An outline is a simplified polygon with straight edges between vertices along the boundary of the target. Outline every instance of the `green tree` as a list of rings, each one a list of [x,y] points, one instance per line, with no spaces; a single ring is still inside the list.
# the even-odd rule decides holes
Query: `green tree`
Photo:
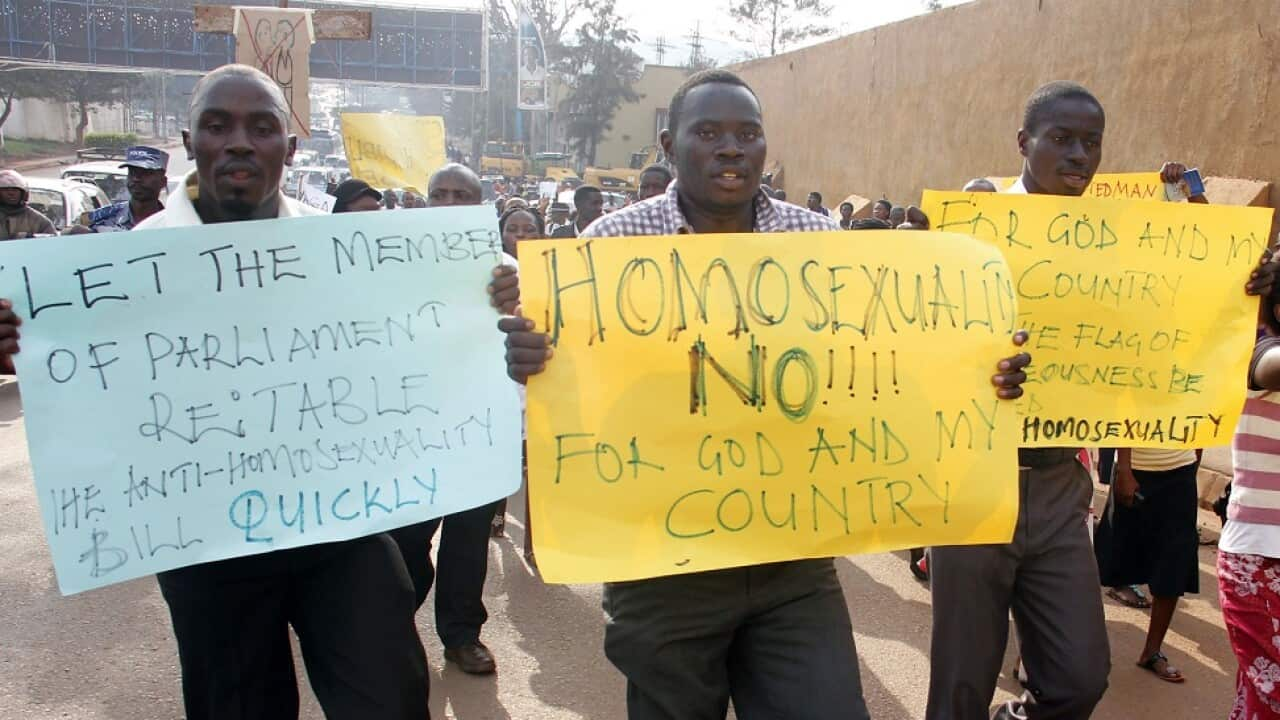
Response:
[[[830,14],[832,7],[821,0],[734,0],[729,7],[730,16],[737,26],[729,32],[733,37],[749,44],[755,49],[757,55],[775,55],[789,46],[806,39],[832,35],[834,27],[818,24],[817,20]]]
[[[138,74],[39,68],[31,71],[36,85],[31,96],[72,105],[78,113],[76,129],[76,145],[82,145],[89,122],[89,108],[95,105],[113,106],[124,102],[131,88],[140,87],[144,84]]]
[[[598,144],[612,127],[612,119],[623,102],[634,102],[640,98],[633,88],[642,74],[642,57],[631,48],[639,39],[634,30],[626,26],[615,10],[615,0],[586,0],[583,6],[589,17],[576,31],[572,44],[564,45],[556,69],[563,75],[568,92],[558,111],[567,114],[566,133],[575,152],[586,165],[594,165]]]

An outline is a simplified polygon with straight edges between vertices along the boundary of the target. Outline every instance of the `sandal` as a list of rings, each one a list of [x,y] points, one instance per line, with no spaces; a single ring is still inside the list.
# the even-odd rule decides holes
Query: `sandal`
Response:
[[[1175,668],[1169,664],[1168,658],[1159,651],[1156,651],[1144,661],[1138,662],[1137,666],[1155,674],[1159,679],[1176,684],[1185,682],[1185,677]]]
[[[1152,607],[1150,601],[1144,594],[1141,589],[1135,586],[1128,586],[1121,588],[1109,588],[1106,594],[1108,597],[1129,607],[1143,609]]]

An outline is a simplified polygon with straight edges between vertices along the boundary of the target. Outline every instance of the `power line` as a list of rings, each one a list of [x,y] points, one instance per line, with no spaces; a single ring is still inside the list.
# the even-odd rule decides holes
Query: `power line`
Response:
[[[665,41],[665,37],[660,35],[654,42],[652,46],[656,56],[658,65],[662,65],[664,61],[666,51],[670,46]]]

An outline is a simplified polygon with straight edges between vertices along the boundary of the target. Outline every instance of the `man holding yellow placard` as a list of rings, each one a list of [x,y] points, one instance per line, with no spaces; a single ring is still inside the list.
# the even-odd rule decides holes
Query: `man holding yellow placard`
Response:
[[[1076,325],[1033,328],[1033,346],[1043,347],[1024,409],[1019,522],[1012,544],[933,548],[930,568],[934,603],[930,693],[926,717],[930,720],[975,720],[987,718],[1007,639],[1009,610],[1014,612],[1030,694],[999,709],[996,718],[1087,719],[1106,688],[1110,659],[1096,564],[1086,523],[1093,485],[1076,455],[1081,445],[1188,445],[1216,434],[1213,414],[1145,417],[1146,407],[1117,400],[1134,378],[1161,391],[1150,398],[1198,394],[1206,374],[1177,367],[1099,370],[1079,362],[1113,343],[1102,327],[1089,342],[1074,337],[1107,320],[1170,316],[1181,284],[1175,277],[1099,266],[1112,255],[1096,255],[1140,235],[1142,228],[1123,227],[1119,216],[1102,218],[1097,210],[1118,214],[1123,205],[1002,196],[929,193],[923,205],[940,230],[961,228],[1002,248],[1010,262],[1024,317],[1043,325],[1046,317],[1082,302],[1112,303],[1113,308]],[[1006,192],[1026,195],[1080,197],[1091,184],[1100,162],[1105,118],[1101,103],[1086,89],[1073,83],[1052,82],[1036,90],[1029,99],[1017,143],[1025,162],[1020,179]],[[1159,228],[1143,235],[1153,264],[1191,255],[1206,260],[1208,240],[1192,249],[1194,231],[1183,236]],[[1243,278],[1266,243],[1266,224],[1262,225],[1260,246],[1236,236],[1218,258],[1231,277]],[[1216,322],[1253,325],[1255,311],[1235,289],[1222,288],[1209,300],[1226,309]],[[1178,330],[1171,330],[1168,342],[1122,336],[1116,352],[1143,357],[1169,349]],[[1266,294],[1277,269],[1267,252],[1246,288],[1249,295]],[[1067,247],[1072,253],[1094,252],[1084,267],[1054,269]],[[1132,418],[1127,420],[1102,415],[1123,405]],[[1151,205],[1130,212],[1190,212]],[[1068,382],[1054,382],[1054,372],[1068,366]],[[1218,409],[1224,442],[1232,426]],[[1047,360],[1064,349],[1066,358],[1056,366]],[[1097,398],[1091,416],[1084,401]],[[1190,337],[1178,334],[1180,344],[1191,345]],[[1236,385],[1242,370],[1229,371]]]
[[[848,610],[830,557],[758,564],[605,584],[604,601],[607,618],[605,652],[628,679],[628,715],[633,720],[675,718],[724,719],[731,696],[739,717],[866,718]],[[740,78],[725,71],[709,71],[691,76],[670,101],[669,129],[662,133],[663,148],[679,172],[664,196],[609,215],[585,229],[578,239],[627,236],[836,230],[830,219],[769,198],[759,187],[766,151],[760,102]],[[551,338],[521,316],[501,320],[498,327],[508,333],[508,373],[519,382],[544,371],[551,358]],[[1014,399],[1021,395],[1022,369],[1031,359],[1025,353],[999,362],[992,380],[999,398]],[[493,282],[494,298],[508,298],[516,284],[514,276],[502,276]],[[530,474],[534,475],[534,429],[530,429]],[[540,563],[549,574],[552,564],[539,545]],[[557,530],[542,523],[550,543]],[[775,394],[769,403],[783,403]]]

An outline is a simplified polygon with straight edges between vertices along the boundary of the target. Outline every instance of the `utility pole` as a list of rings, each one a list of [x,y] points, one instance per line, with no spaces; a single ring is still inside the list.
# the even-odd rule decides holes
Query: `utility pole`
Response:
[[[698,21],[693,32],[687,36],[690,42],[690,56],[688,62],[688,67],[692,70],[698,70],[703,68],[706,64],[705,56],[703,51],[702,36],[700,32],[700,23]]]
[[[652,46],[654,50],[658,65],[663,65],[666,51],[670,46],[665,41],[665,36],[659,36],[654,42]]]

